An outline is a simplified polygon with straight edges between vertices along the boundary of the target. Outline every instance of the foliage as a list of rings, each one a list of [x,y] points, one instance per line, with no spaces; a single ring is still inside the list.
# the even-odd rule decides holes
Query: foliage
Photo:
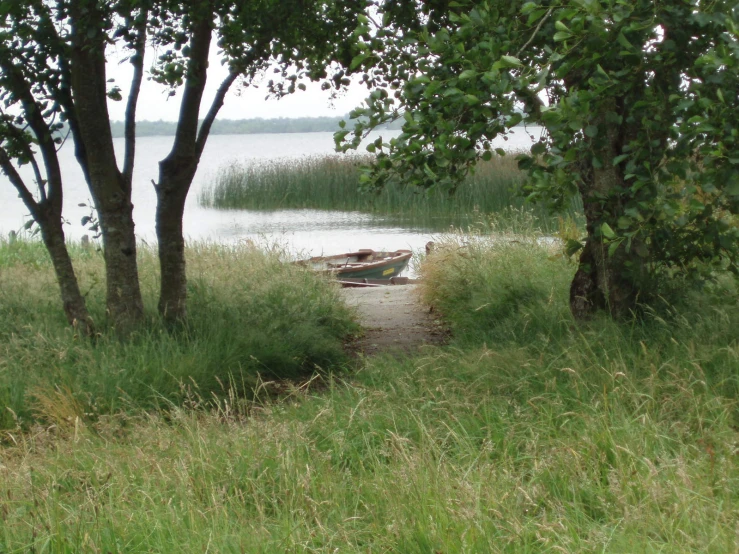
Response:
[[[623,259],[616,272],[630,272],[633,278],[665,268],[728,268],[737,272],[739,192],[739,8],[732,1],[688,2],[682,0],[618,2],[594,0],[504,2],[467,0],[416,4],[402,11],[391,2],[377,2],[378,19],[368,18],[356,35],[360,52],[351,63],[372,89],[364,107],[350,114],[362,118],[353,130],[347,127],[335,136],[342,149],[355,148],[372,125],[402,118],[404,131],[395,140],[375,142],[367,149],[378,152],[378,162],[365,178],[367,184],[380,186],[393,175],[418,186],[456,187],[474,162],[492,157],[490,141],[520,122],[543,125],[548,133],[519,163],[529,171],[528,198],[557,207],[579,193],[585,202],[589,241],[608,250],[610,259]]]
[[[183,327],[167,332],[152,318],[129,341],[121,342],[112,329],[101,324],[105,316],[102,255],[91,247],[73,246],[72,250],[82,287],[99,332],[94,342],[81,340],[56,312],[50,261],[42,243],[19,241],[0,244],[0,403],[4,408],[0,415],[0,428],[26,427],[35,420],[64,425],[67,417],[79,417],[83,423],[111,413],[183,405],[196,393],[208,402],[233,395],[250,397],[261,380],[294,378],[320,370],[340,369],[346,361],[341,340],[355,329],[350,313],[338,300],[337,289],[302,268],[281,262],[278,252],[264,252],[249,244],[235,246],[191,245],[186,252],[190,268],[191,317]],[[156,252],[145,248],[139,253],[144,297],[147,306],[155,306],[157,285]],[[60,414],[69,405],[77,407],[72,414]],[[66,400],[58,406],[43,399]]]

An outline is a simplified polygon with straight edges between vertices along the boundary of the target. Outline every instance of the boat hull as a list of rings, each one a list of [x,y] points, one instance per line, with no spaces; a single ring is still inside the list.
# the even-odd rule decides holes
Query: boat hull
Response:
[[[345,278],[358,279],[369,279],[388,280],[399,275],[407,266],[412,255],[410,250],[400,250],[393,252],[378,252],[371,250],[359,250],[361,251],[333,256],[312,258],[301,263],[314,270],[335,276],[339,279]]]

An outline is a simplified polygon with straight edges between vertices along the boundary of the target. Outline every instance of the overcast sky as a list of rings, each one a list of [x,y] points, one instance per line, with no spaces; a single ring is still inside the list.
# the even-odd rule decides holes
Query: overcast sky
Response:
[[[265,100],[267,93],[265,86],[247,88],[232,86],[224,104],[218,115],[218,119],[238,119],[295,117],[342,116],[360,104],[367,94],[366,88],[356,86],[332,101],[330,97],[330,91],[321,91],[318,83],[306,83],[307,91],[299,91],[285,98]],[[137,112],[137,120],[156,120],[175,121],[178,117],[181,95],[179,90],[176,96],[168,98],[166,87],[145,79],[142,85]],[[110,51],[108,55],[107,75],[116,81],[109,86],[117,85],[122,89],[123,101],[108,101],[111,120],[123,120],[132,71],[129,63],[125,62],[121,63],[115,51]],[[205,95],[201,108],[201,118],[207,111],[218,86],[227,74],[227,70],[221,65],[217,55],[212,52]],[[146,51],[145,67],[149,66],[155,58],[154,52]],[[270,71],[263,79],[264,83],[268,82],[272,75]]]

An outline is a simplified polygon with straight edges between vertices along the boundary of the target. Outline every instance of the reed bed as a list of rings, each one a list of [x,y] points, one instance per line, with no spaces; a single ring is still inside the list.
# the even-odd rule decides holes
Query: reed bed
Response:
[[[482,215],[502,212],[509,209],[525,209],[540,217],[543,225],[550,229],[554,220],[544,209],[526,203],[518,191],[523,179],[514,156],[495,157],[488,162],[481,162],[475,170],[453,194],[441,189],[423,190],[392,182],[379,191],[362,191],[358,189],[360,167],[371,162],[372,158],[365,156],[327,156],[232,165],[221,170],[212,186],[204,188],[199,195],[199,202],[202,206],[223,209],[273,210],[280,209],[312,209],[354,211],[376,214],[404,224],[439,230],[454,226],[464,226],[475,221]],[[577,205],[573,205],[572,214],[578,213]]]

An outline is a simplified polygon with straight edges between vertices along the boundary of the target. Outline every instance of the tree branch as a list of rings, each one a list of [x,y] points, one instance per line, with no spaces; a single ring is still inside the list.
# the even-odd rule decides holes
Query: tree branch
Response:
[[[21,176],[13,166],[10,158],[7,152],[4,148],[0,147],[0,167],[7,176],[12,184],[17,190],[19,195],[35,220],[39,214],[39,205],[34,198],[33,195],[26,186]]]
[[[136,142],[135,129],[136,123],[135,119],[138,99],[143,78],[143,71],[146,37],[146,26],[147,10],[143,10],[136,25],[136,38],[134,44],[134,54],[130,60],[134,70],[131,83],[131,89],[128,98],[125,116],[125,148],[123,169],[122,174],[125,185],[131,191],[133,170],[135,158],[135,146]]]
[[[5,82],[10,89],[20,100],[24,114],[35,136],[39,146],[46,170],[48,187],[48,200],[60,209],[62,204],[62,177],[56,150],[56,146],[53,140],[51,131],[43,116],[43,110],[34,97],[29,84],[19,68],[11,63],[9,59],[4,58],[0,59],[0,67],[5,75]],[[40,188],[43,188],[43,179],[40,179],[40,172],[36,169]],[[41,194],[46,201],[47,194]]]
[[[45,186],[45,181],[41,175],[40,168],[36,159],[36,156],[23,135],[23,131],[11,123],[9,123],[4,127],[9,133],[13,134],[17,145],[21,147],[25,156],[27,157],[32,167],[39,188],[39,192],[42,202],[47,201],[47,196]],[[0,113],[5,114],[0,109]]]
[[[68,58],[60,55],[59,60],[60,87],[56,91],[54,98],[62,107],[68,123],[75,147],[75,156],[83,172],[86,182],[90,182],[89,171],[89,163],[85,146],[82,137],[77,117],[72,94],[71,77],[71,70]]]
[[[529,46],[536,36],[543,25],[543,24],[548,18],[551,14],[554,8],[553,6],[549,8],[546,14],[542,17],[537,25],[534,30],[531,36],[528,40],[518,51],[515,56],[517,59],[523,51]]]
[[[202,153],[209,135],[210,130],[219,110],[223,105],[226,94],[239,75],[232,70],[227,77],[222,82],[219,87],[208,112],[201,125],[196,142],[196,150],[198,159]]]
[[[199,111],[206,82],[208,59],[212,34],[212,14],[197,22],[193,30],[185,85],[173,147],[170,156],[188,156],[196,154],[196,144],[198,129]]]

